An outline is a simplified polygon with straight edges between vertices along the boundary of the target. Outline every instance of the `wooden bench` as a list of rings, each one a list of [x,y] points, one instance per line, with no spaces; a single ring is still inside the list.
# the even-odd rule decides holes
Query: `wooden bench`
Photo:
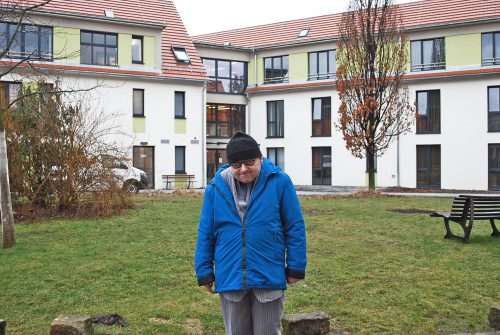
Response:
[[[461,240],[465,243],[468,243],[472,228],[475,220],[489,220],[493,231],[490,236],[499,237],[500,233],[497,228],[494,221],[496,219],[500,219],[500,196],[487,196],[465,195],[460,195],[454,199],[451,210],[450,212],[435,212],[429,215],[432,217],[443,217],[446,230],[444,238]],[[452,233],[449,224],[449,220],[458,223],[462,228],[464,232],[464,237],[458,236]]]
[[[162,175],[162,180],[167,183],[166,184],[166,189],[172,189],[172,186],[176,187],[180,184],[182,188],[184,186],[188,189],[193,188],[195,181],[196,183],[195,177],[194,175],[184,174],[175,174],[173,175]]]

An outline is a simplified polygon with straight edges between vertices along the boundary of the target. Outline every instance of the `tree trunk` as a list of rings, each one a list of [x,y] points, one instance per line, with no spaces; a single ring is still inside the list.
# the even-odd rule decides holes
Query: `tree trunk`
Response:
[[[15,237],[15,229],[10,190],[8,170],[8,161],[5,129],[0,128],[0,205],[2,225],[3,248],[9,248],[14,246],[16,242]]]
[[[375,190],[376,185],[375,180],[376,169],[375,164],[375,154],[368,152],[366,157],[367,163],[368,181],[368,185],[370,190]]]

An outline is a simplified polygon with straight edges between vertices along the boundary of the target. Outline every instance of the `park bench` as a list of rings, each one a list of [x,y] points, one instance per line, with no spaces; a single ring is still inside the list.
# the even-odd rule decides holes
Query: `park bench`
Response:
[[[500,233],[497,228],[494,221],[496,219],[500,219],[500,196],[487,196],[465,195],[460,195],[454,198],[453,204],[450,212],[434,212],[429,215],[432,217],[443,217],[446,230],[446,234],[444,238],[461,240],[465,243],[468,243],[473,224],[475,220],[489,220],[493,231],[490,236],[499,237]],[[449,223],[450,221],[458,223],[462,228],[464,232],[464,237],[454,235],[450,229]]]
[[[166,184],[166,189],[181,188],[186,188],[188,189],[193,188],[195,181],[196,183],[195,177],[194,175],[186,174],[176,174],[172,175],[162,175],[162,179]]]

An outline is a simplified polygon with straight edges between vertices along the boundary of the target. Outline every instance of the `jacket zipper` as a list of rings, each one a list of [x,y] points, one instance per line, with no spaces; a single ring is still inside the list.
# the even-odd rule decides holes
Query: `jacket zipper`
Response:
[[[232,208],[235,213],[240,219],[240,221],[242,225],[242,250],[243,258],[242,256],[243,284],[243,289],[246,290],[247,283],[246,276],[246,227],[245,222],[246,224],[246,218],[248,211],[246,212],[244,217],[242,221],[239,214],[236,210],[225,196],[224,194],[217,185],[213,182],[210,183],[218,190],[218,191],[222,196],[225,201],[230,208]]]

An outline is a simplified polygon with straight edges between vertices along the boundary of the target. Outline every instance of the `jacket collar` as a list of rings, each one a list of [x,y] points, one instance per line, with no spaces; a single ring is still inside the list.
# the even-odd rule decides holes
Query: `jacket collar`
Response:
[[[249,208],[255,197],[261,192],[265,185],[269,176],[274,173],[281,171],[281,169],[273,164],[268,158],[264,158],[262,164],[260,173],[258,177],[257,176],[258,180],[252,193],[252,196],[249,202],[248,208]],[[231,167],[229,164],[224,164],[226,165],[221,166],[214,177],[211,182],[217,185],[224,193],[228,198],[228,199],[232,199],[232,197],[230,189],[223,177],[221,176],[221,172]]]

